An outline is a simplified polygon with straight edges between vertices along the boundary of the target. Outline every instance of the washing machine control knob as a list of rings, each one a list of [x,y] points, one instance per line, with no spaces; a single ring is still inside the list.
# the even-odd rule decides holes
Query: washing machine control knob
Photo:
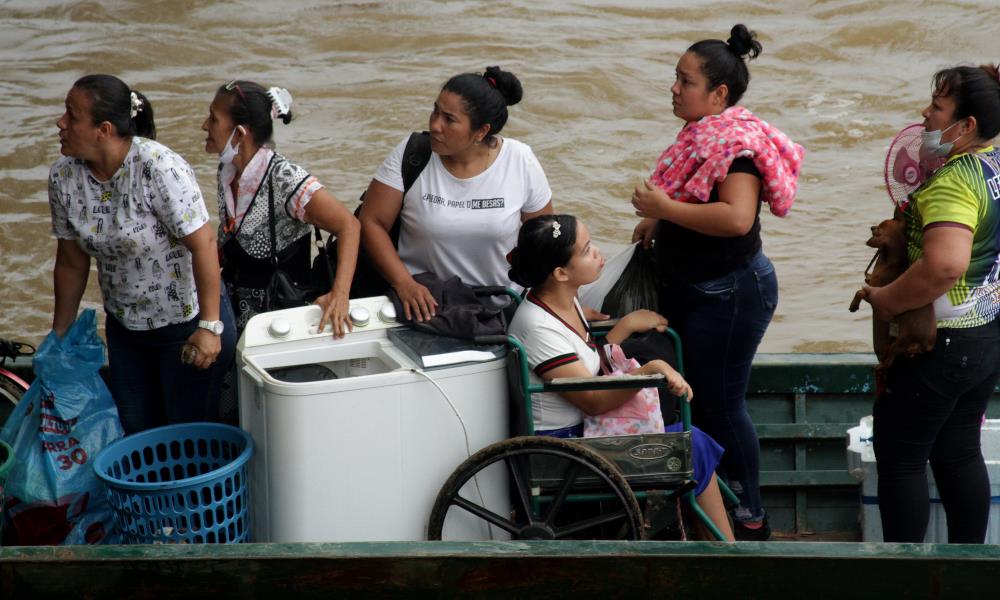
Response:
[[[361,306],[357,306],[349,310],[349,317],[352,323],[356,327],[363,327],[369,324],[371,316],[369,310]]]
[[[279,338],[287,337],[291,331],[291,325],[287,320],[280,318],[276,318],[269,323],[268,331],[272,337]]]
[[[397,314],[394,305],[391,303],[385,303],[380,308],[378,314],[380,320],[386,323],[392,323],[396,322]]]

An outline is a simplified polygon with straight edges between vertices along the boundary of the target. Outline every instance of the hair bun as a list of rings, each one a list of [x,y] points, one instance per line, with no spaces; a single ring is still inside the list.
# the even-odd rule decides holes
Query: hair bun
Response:
[[[507,105],[512,106],[520,102],[523,96],[523,88],[518,78],[512,73],[503,70],[498,66],[488,66],[482,76],[489,81],[493,87],[499,91],[504,98]]]
[[[508,271],[508,278],[515,283],[523,287],[530,287],[530,283],[522,270],[522,262],[520,253],[517,247],[515,247],[507,254],[507,260],[511,267]]]
[[[762,45],[756,39],[756,33],[749,30],[744,24],[736,24],[731,30],[729,39],[726,42],[732,52],[741,58],[748,56],[748,60],[752,60],[758,56],[762,50]]]

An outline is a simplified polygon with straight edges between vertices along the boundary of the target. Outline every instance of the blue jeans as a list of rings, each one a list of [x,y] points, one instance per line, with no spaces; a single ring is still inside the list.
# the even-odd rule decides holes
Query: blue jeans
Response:
[[[755,428],[747,410],[746,395],[753,357],[773,316],[778,300],[778,285],[773,265],[763,252],[758,252],[746,265],[718,278],[664,289],[661,306],[672,327],[677,330],[683,343],[684,373],[694,392],[694,399],[691,405],[693,422],[725,449],[718,472],[741,500],[734,512],[734,518],[739,521],[759,520],[764,516],[759,483],[759,443]]]
[[[181,362],[180,352],[189,337],[197,329],[198,315],[190,321],[151,330],[135,331],[126,329],[112,314],[107,314],[106,325],[109,359],[107,383],[118,408],[120,420],[126,435],[168,424],[218,420],[220,395],[223,377],[232,364],[236,341],[235,320],[226,294],[221,294],[220,317],[224,324],[221,352],[211,367],[201,370]]]
[[[984,543],[990,508],[990,482],[982,453],[980,436],[983,416],[1000,374],[1000,320],[987,325],[966,329],[940,329],[932,351],[911,358],[897,357],[887,375],[886,388],[874,403],[874,449],[877,461],[879,506],[885,541],[921,543],[924,538],[929,518],[929,496],[926,469],[929,460],[946,515],[949,543]]]

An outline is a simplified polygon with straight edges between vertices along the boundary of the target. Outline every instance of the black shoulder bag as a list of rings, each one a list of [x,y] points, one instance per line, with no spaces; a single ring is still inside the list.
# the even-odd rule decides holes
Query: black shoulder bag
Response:
[[[332,284],[323,286],[321,282],[314,281],[299,283],[281,269],[276,246],[276,227],[275,223],[273,181],[269,184],[268,200],[270,244],[271,248],[270,255],[273,271],[265,289],[264,308],[269,311],[308,305],[321,295],[329,291]],[[330,263],[326,250],[323,246],[321,233],[318,227],[314,226],[314,233],[317,243],[319,254],[313,264],[313,270],[319,265],[325,265],[326,273],[329,280],[333,281],[333,269]]]
[[[411,133],[404,150],[401,167],[404,188],[403,193],[404,197],[429,162],[431,155],[429,131]],[[350,293],[351,299],[384,295],[390,287],[372,261],[369,255],[363,246],[359,250],[357,263]],[[327,241],[325,257],[317,256],[312,265],[312,279],[315,284],[328,290],[333,286],[334,272],[332,265],[336,265],[337,257],[336,237],[331,235]],[[394,247],[398,248],[401,216],[397,217],[389,233]],[[365,199],[366,191],[361,196],[359,205],[354,212],[355,217],[359,217]],[[317,246],[322,246],[321,238],[317,237]]]

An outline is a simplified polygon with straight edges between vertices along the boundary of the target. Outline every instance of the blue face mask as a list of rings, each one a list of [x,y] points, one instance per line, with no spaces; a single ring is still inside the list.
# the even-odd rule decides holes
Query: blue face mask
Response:
[[[936,157],[947,157],[953,149],[954,143],[961,139],[964,135],[951,142],[941,142],[941,138],[944,133],[959,123],[957,121],[942,130],[927,131],[921,132],[921,138],[920,155],[921,159]]]

